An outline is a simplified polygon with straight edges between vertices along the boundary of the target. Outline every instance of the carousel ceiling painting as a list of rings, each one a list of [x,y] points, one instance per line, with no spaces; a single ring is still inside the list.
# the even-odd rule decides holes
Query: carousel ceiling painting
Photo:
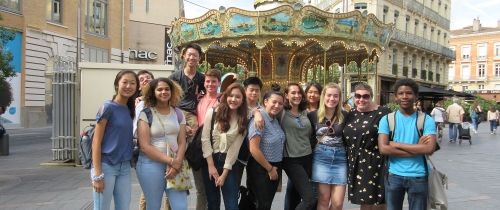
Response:
[[[198,18],[192,19],[181,18],[174,21],[170,36],[173,45],[179,50],[190,43],[196,43],[200,45],[205,53],[201,59],[213,66],[218,63],[230,66],[240,66],[245,69],[246,75],[257,75],[266,81],[282,83],[291,82],[303,82],[316,79],[317,74],[322,74],[325,81],[328,75],[333,76],[344,66],[346,74],[373,73],[375,58],[387,45],[393,30],[393,24],[384,24],[372,14],[365,15],[357,11],[346,13],[329,13],[312,6],[303,6],[299,4],[279,6],[269,10],[261,11],[248,11],[236,8],[213,10]],[[265,2],[265,0],[255,1],[256,6]]]

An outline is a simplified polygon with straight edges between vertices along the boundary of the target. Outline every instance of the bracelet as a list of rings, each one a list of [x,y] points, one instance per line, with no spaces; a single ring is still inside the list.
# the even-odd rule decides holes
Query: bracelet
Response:
[[[93,182],[100,181],[104,179],[104,173],[101,173],[99,176],[91,175],[91,179]]]

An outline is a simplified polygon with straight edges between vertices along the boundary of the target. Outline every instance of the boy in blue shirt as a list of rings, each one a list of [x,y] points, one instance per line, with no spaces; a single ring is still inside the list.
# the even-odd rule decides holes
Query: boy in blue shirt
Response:
[[[427,208],[428,186],[428,173],[425,155],[430,155],[435,151],[436,139],[436,128],[435,123],[432,117],[425,115],[422,135],[420,136],[417,126],[417,119],[418,113],[413,107],[418,95],[418,86],[416,82],[410,79],[402,79],[397,81],[394,86],[394,90],[396,102],[401,107],[396,112],[394,118],[394,129],[391,140],[388,115],[384,116],[379,123],[379,131],[378,144],[380,153],[384,155],[388,156],[388,174],[385,180],[385,197],[388,210],[402,210],[405,193],[408,193],[409,210],[424,210]]]

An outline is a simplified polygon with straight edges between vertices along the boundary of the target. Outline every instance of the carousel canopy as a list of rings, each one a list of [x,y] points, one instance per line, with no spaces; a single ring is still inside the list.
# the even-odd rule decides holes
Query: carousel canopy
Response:
[[[364,15],[358,11],[346,13],[329,13],[312,6],[303,6],[299,4],[292,5],[283,5],[267,11],[248,11],[236,8],[213,10],[198,18],[192,19],[181,18],[173,21],[170,37],[172,43],[178,51],[190,43],[196,43],[200,45],[205,53],[203,59],[212,65],[219,63],[232,66],[241,65],[249,72],[255,72],[264,79],[284,81],[303,81],[311,69],[328,69],[335,64],[339,66],[348,66],[354,62],[360,72],[363,67],[362,64],[365,60],[369,63],[373,61],[377,51],[384,50],[392,35],[393,25],[381,23],[373,14]],[[266,3],[262,0],[255,3]],[[372,70],[368,69],[368,73]]]

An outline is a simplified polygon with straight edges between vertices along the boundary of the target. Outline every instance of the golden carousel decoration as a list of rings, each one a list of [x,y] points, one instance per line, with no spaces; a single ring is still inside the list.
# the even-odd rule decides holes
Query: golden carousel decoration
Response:
[[[271,9],[262,11],[248,11],[237,8],[211,10],[202,16],[194,19],[179,18],[173,22],[170,37],[173,46],[179,50],[190,43],[196,43],[200,45],[205,53],[201,56],[205,63],[211,66],[221,63],[226,66],[243,68],[244,76],[259,76],[268,87],[273,82],[284,86],[289,82],[305,83],[311,81],[316,81],[323,84],[333,81],[338,82],[350,81],[351,82],[373,80],[376,75],[376,64],[379,52],[383,50],[390,40],[393,29],[392,24],[385,24],[380,21],[372,14],[365,15],[358,11],[343,13],[329,13],[312,6],[303,6],[295,0],[256,0],[254,5],[257,10],[263,6],[268,6],[277,2],[282,4]]]

